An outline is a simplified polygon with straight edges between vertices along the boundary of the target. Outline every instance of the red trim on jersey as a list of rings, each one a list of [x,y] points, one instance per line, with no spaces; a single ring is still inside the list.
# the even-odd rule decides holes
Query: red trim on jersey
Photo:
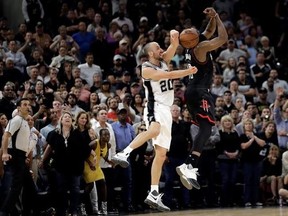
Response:
[[[204,118],[202,119],[207,119],[210,123],[215,124],[215,121],[211,119],[208,115],[196,114],[200,116],[198,117]]]
[[[191,123],[195,125],[199,126],[199,123],[197,121],[191,120]]]

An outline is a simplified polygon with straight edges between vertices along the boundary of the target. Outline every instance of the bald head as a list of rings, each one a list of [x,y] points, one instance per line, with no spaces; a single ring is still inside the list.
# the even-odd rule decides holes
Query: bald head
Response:
[[[162,59],[161,56],[163,52],[163,51],[157,42],[149,42],[151,43],[146,44],[144,48],[143,47],[144,54],[148,56],[149,59],[154,58],[152,59],[160,60]]]
[[[151,49],[151,44],[156,42],[150,42],[146,44],[143,49],[144,54],[148,56],[148,53]]]

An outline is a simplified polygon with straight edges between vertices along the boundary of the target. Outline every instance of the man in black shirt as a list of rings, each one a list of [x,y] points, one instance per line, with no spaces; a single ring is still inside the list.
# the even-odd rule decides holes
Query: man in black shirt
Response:
[[[0,99],[0,113],[4,113],[6,115],[8,120],[10,120],[12,117],[12,113],[16,107],[16,106],[12,101],[15,95],[15,91],[14,86],[10,85],[11,84],[6,84],[4,87],[3,92],[2,90],[3,97],[4,98]]]
[[[178,105],[174,104],[171,108],[171,112],[173,120],[172,127],[172,138],[169,152],[167,154],[167,158],[166,163],[164,168],[165,178],[165,200],[164,198],[165,203],[168,207],[172,208],[176,207],[177,203],[173,203],[173,191],[174,183],[177,177],[176,168],[178,166],[185,162],[186,157],[188,156],[189,150],[191,147],[192,138],[191,140],[190,128],[191,122],[185,122],[179,118],[181,113],[181,109]],[[181,204],[185,207],[188,207],[190,199],[189,192],[185,187],[181,189],[182,194],[182,198],[183,203]]]

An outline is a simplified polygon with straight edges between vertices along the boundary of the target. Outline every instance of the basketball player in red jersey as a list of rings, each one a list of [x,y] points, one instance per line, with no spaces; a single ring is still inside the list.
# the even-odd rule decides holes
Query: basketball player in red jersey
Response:
[[[199,34],[199,42],[192,49],[186,49],[185,59],[188,64],[198,67],[198,73],[190,76],[185,95],[187,107],[194,121],[199,127],[199,133],[196,135],[191,152],[186,160],[186,162],[176,168],[178,174],[183,185],[188,189],[192,189],[192,187],[198,189],[201,187],[197,181],[198,170],[197,165],[203,147],[211,135],[211,127],[215,124],[214,113],[214,105],[210,91],[213,75],[213,64],[210,52],[218,48],[228,41],[228,36],[225,28],[221,20],[216,12],[213,8],[206,8],[203,12],[211,18],[204,32]],[[217,36],[211,39],[210,40],[216,29],[217,26]]]

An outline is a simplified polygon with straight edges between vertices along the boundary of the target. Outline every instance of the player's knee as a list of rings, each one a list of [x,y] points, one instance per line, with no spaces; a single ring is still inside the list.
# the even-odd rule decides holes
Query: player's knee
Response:
[[[212,133],[211,129],[205,129],[207,130],[203,130],[203,134],[204,136],[209,138],[212,134]]]
[[[288,197],[288,191],[287,190],[282,188],[282,189],[279,190],[279,196],[283,196],[281,197],[285,199]]]
[[[160,130],[154,130],[152,131],[151,132],[151,138],[155,138],[156,137],[160,134]]]
[[[155,127],[150,127],[148,131],[149,132],[150,138],[152,138],[157,137],[160,133],[160,127],[154,126]]]
[[[156,156],[158,160],[160,160],[164,161],[166,158],[167,151],[163,149],[164,150],[157,150],[156,148],[155,158]]]

